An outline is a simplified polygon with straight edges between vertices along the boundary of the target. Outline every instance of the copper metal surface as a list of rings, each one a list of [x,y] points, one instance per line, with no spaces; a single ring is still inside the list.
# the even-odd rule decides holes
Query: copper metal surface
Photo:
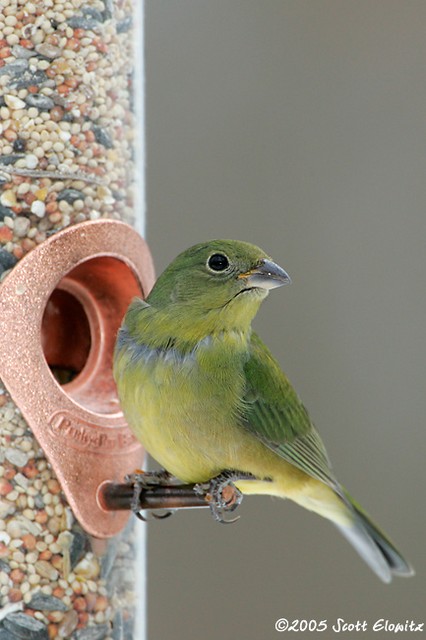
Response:
[[[209,507],[209,502],[205,496],[197,494],[194,489],[194,485],[174,485],[170,486],[158,485],[152,485],[141,490],[139,495],[138,510],[172,509],[195,508],[205,508]],[[121,484],[106,482],[99,487],[98,498],[101,507],[106,510],[128,510],[135,506],[134,501],[135,488],[133,483],[123,483]]]
[[[117,330],[129,302],[136,295],[146,296],[154,282],[154,271],[148,247],[142,238],[128,225],[114,220],[97,220],[76,225],[59,232],[32,251],[17,264],[0,286],[0,376],[16,404],[31,427],[60,481],[67,498],[78,520],[89,533],[97,537],[110,537],[119,532],[125,524],[129,514],[122,511],[108,512],[100,508],[96,499],[98,486],[105,481],[122,482],[125,475],[142,466],[143,450],[126,425],[117,397],[111,369],[113,348]],[[48,365],[55,369],[71,370],[75,376],[70,382],[60,385]]]

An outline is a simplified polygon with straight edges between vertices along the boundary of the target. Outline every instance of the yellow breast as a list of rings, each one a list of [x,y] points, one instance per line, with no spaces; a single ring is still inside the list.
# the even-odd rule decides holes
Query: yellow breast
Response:
[[[238,426],[236,416],[242,392],[243,380],[233,366],[230,370],[227,344],[222,344],[222,355],[218,352],[213,360],[210,356],[210,339],[200,342],[190,353],[182,354],[174,349],[162,350],[139,346],[137,354],[124,351],[116,358],[115,373],[120,399],[129,425],[149,453],[166,469],[184,481],[195,482],[207,480],[229,466],[231,458],[235,458],[235,449],[239,447]]]

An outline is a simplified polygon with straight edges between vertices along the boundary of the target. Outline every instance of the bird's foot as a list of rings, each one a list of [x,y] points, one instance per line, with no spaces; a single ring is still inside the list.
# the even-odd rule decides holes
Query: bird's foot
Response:
[[[179,480],[173,476],[167,471],[164,469],[156,471],[149,471],[137,470],[132,474],[126,475],[125,481],[133,484],[133,495],[131,503],[131,510],[139,519],[145,522],[149,520],[144,514],[140,507],[140,500],[142,492],[149,487],[158,486],[168,486],[176,484],[179,484]],[[157,514],[153,512],[151,514],[153,519],[165,519],[172,515],[175,511],[171,510],[161,514]]]
[[[230,524],[236,522],[240,516],[229,519],[225,519],[225,512],[234,511],[241,503],[244,495],[240,492],[233,482],[240,480],[249,480],[255,478],[250,474],[231,470],[227,470],[210,480],[209,482],[196,484],[193,489],[198,495],[202,495],[209,504],[213,518],[218,522],[226,524]]]

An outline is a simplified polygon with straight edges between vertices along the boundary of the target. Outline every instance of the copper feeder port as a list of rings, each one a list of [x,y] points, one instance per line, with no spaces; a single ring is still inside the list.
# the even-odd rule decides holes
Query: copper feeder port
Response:
[[[125,511],[106,511],[98,505],[97,490],[103,482],[122,482],[126,474],[141,466],[144,452],[127,426],[120,408],[112,373],[112,360],[116,334],[128,305],[134,296],[146,297],[154,282],[154,271],[147,244],[129,225],[111,220],[99,220],[79,224],[59,232],[27,255],[15,267],[0,286],[0,328],[3,338],[0,344],[0,375],[11,396],[32,429],[60,481],[68,501],[81,524],[91,535],[102,538],[113,536],[123,528],[129,516]]]
[[[125,312],[132,298],[143,295],[140,286],[134,274],[123,261],[112,257],[106,256],[92,258],[77,266],[60,281],[48,300],[42,319],[41,339],[45,358],[56,379],[62,384],[65,391],[78,404],[96,413],[114,415],[119,409],[116,389],[112,374],[112,359],[116,335]]]

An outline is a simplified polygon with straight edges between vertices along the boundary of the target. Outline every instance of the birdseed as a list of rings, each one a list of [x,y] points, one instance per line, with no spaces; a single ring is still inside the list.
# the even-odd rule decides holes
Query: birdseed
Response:
[[[22,3],[17,0],[2,0],[0,20],[0,159],[1,192],[0,244],[7,252],[18,259],[46,238],[44,234],[81,221],[105,217],[135,222],[133,197],[135,131],[140,125],[133,111],[132,76],[134,71],[132,59],[132,3],[128,0],[117,1],[87,0],[45,0],[39,3]],[[11,228],[4,220],[5,215],[12,220]],[[64,201],[70,206],[65,209],[58,204]],[[41,219],[43,233],[39,235]]]
[[[44,0],[38,1],[0,0],[0,282],[22,257],[58,230],[77,223],[102,218],[119,219],[134,225],[136,184],[135,148],[142,125],[134,109],[133,78],[136,72],[133,55],[133,42],[138,28],[133,19],[134,7],[131,0]],[[0,636],[6,638],[94,640],[132,637],[136,538],[132,523],[118,536],[107,543],[103,555],[94,553],[91,539],[75,519],[55,475],[22,415],[0,382]]]

